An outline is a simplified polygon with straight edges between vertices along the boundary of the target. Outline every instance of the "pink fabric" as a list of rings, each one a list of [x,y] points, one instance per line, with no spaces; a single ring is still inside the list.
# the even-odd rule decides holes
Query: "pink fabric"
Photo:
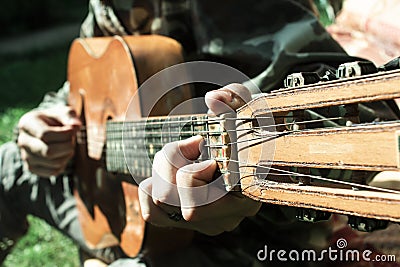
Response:
[[[375,259],[377,255],[396,255],[396,262],[391,262],[365,261],[360,256],[360,261],[344,261],[334,262],[331,266],[340,267],[400,267],[400,237],[399,233],[400,229],[400,225],[396,224],[390,224],[389,227],[383,230],[378,230],[370,233],[366,233],[353,230],[346,223],[347,219],[343,216],[337,215],[333,215],[332,221],[335,226],[333,234],[331,238],[330,246],[335,249],[336,248],[337,240],[342,239],[346,240],[347,244],[344,251],[351,250],[357,250],[361,253],[366,250],[369,250],[373,253],[367,257],[371,259]]]
[[[346,0],[342,10],[337,19],[335,24],[329,27],[328,30],[332,35],[345,49],[350,55],[362,57],[370,60],[379,65],[385,63],[391,59],[400,55],[400,0]]]
[[[381,65],[396,57],[400,56],[400,0],[345,0],[343,8],[334,25],[329,26],[328,30],[332,35],[334,39],[339,42],[350,55],[369,59],[377,65]],[[336,241],[340,238],[345,238],[348,242],[348,249],[359,249],[357,250],[369,249],[373,251],[372,257],[378,254],[385,255],[392,254],[396,255],[397,262],[365,262],[343,263],[335,266],[347,267],[360,266],[371,267],[386,266],[384,267],[400,266],[400,225],[396,224],[391,224],[387,229],[378,231],[371,233],[363,233],[352,230],[340,216],[334,216],[334,220],[335,230],[331,240],[331,245],[335,245]]]

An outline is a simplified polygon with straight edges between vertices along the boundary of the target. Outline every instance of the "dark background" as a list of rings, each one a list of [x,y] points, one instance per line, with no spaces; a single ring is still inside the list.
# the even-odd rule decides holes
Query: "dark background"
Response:
[[[77,0],[37,0],[33,1],[21,0],[14,0],[12,1],[3,1],[0,11],[0,25],[6,25],[6,27],[2,27],[2,38],[7,38],[11,36],[29,32],[68,23],[81,21],[86,11],[87,1]]]
[[[66,63],[69,45],[73,39],[79,35],[79,26],[85,17],[87,10],[88,1],[70,0],[37,0],[33,1],[19,0],[3,1],[0,11],[0,24],[2,29],[0,39],[0,112],[5,112],[10,108],[19,107],[32,108],[40,101],[44,92],[58,89],[65,79]]]
[[[12,137],[12,131],[20,116],[38,104],[41,100],[45,92],[58,89],[66,79],[66,72],[68,49],[73,39],[79,35],[79,25],[86,16],[88,1],[76,0],[9,0],[2,2],[0,13],[0,111],[0,144],[9,141]],[[13,251],[2,265],[6,267],[21,266],[33,267],[60,266],[79,266],[77,247],[67,238],[49,226],[42,220],[29,216],[28,219],[31,226],[26,236],[19,241]]]

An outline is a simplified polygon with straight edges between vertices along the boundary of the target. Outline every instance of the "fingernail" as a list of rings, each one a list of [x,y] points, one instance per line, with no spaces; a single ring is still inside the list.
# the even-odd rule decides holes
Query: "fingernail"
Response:
[[[223,94],[223,96],[224,94],[226,98],[224,98],[230,102],[232,102],[234,97],[234,94],[231,94],[233,93],[225,89],[219,89],[219,92]]]

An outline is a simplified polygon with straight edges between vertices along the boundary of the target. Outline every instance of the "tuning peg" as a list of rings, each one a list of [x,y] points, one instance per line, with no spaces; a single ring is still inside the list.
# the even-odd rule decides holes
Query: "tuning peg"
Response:
[[[327,220],[330,218],[331,214],[328,212],[304,208],[298,208],[296,217],[299,221],[308,222],[313,222],[313,223],[321,221]]]
[[[313,72],[298,72],[300,73],[295,73],[288,75],[284,81],[284,87],[287,88],[291,88],[303,86],[308,84],[312,84],[317,83],[321,80],[320,76],[317,73]]]
[[[377,73],[378,71],[377,67],[370,61],[356,61],[354,62],[344,63],[339,66],[337,70],[336,75],[337,79],[356,77],[369,74]]]
[[[378,70],[381,71],[389,71],[393,70],[400,69],[400,57],[396,57],[385,64],[383,65],[378,67]]]

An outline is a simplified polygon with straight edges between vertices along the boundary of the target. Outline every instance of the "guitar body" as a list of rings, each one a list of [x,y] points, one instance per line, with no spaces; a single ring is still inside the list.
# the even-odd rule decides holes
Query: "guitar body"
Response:
[[[161,115],[166,115],[170,110],[183,101],[190,98],[191,94],[189,88],[181,87],[167,93],[152,107],[142,105],[142,100],[148,92],[138,92],[138,87],[150,76],[167,67],[183,61],[181,46],[174,40],[159,36],[131,36],[127,37],[110,37],[87,39],[77,39],[72,45],[70,50],[68,70],[68,79],[70,83],[69,103],[81,118],[85,129],[77,137],[75,160],[75,193],[79,214],[79,218],[85,238],[89,247],[98,249],[113,246],[120,246],[128,256],[135,256],[139,253],[160,253],[175,249],[190,242],[193,233],[185,230],[162,229],[148,225],[142,220],[138,198],[138,189],[132,178],[126,175],[108,172],[105,167],[106,126],[107,121],[124,121],[126,111],[132,98],[133,114],[129,114],[129,118],[141,118],[142,114]],[[168,241],[172,238],[177,241],[177,248]]]

